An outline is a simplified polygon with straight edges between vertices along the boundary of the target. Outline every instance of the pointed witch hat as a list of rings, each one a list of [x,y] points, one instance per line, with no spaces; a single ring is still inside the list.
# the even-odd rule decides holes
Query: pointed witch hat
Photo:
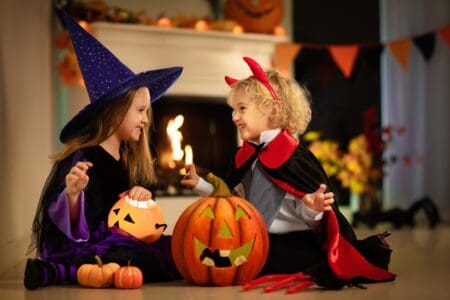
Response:
[[[120,99],[123,95],[131,90],[141,87],[148,87],[151,97],[151,102],[158,100],[171,86],[179,77],[182,71],[182,67],[174,67],[152,70],[136,74],[127,67],[121,61],[96,39],[79,25],[63,10],[61,10],[61,15],[68,29],[90,100],[90,103],[86,106],[65,125],[60,134],[60,139],[63,143],[86,130],[88,123],[97,117],[101,111],[116,101]]]

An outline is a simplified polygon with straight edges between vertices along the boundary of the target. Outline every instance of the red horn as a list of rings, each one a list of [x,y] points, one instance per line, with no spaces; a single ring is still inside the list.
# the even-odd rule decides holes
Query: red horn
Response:
[[[261,66],[256,62],[256,61],[249,57],[243,57],[244,61],[247,63],[253,74],[259,81],[268,81],[265,73]]]
[[[244,61],[247,63],[253,74],[253,76],[252,77],[259,81],[268,89],[271,94],[274,101],[276,102],[278,101],[278,97],[275,91],[269,81],[266,75],[266,74],[262,68],[256,61],[249,57],[243,57]]]
[[[239,80],[232,78],[228,76],[225,76],[225,80],[228,85],[231,86]]]

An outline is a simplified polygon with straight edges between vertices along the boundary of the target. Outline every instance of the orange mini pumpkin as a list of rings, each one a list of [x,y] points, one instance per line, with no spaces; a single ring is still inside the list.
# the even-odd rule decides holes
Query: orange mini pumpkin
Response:
[[[129,234],[149,244],[150,244],[158,240],[167,226],[164,222],[163,212],[158,204],[154,200],[142,201],[133,200],[126,195],[118,200],[111,209],[108,216],[108,227],[118,227],[123,234]]]
[[[84,264],[79,267],[77,271],[77,278],[78,282],[81,286],[88,287],[103,288],[112,286],[114,282],[114,272],[120,268],[119,264],[113,263],[103,264],[100,258],[96,254],[95,258],[98,264]]]
[[[226,19],[230,19],[235,21],[243,27],[245,32],[265,33],[272,34],[276,26],[280,24],[283,13],[282,0],[261,0],[257,1],[253,0],[227,0],[225,4],[224,13]]]
[[[208,197],[200,199],[188,207],[179,218],[173,231],[172,240],[172,255],[177,268],[186,280],[199,285],[217,285],[221,286],[241,284],[254,278],[261,270],[267,258],[269,246],[269,241],[265,223],[256,208],[244,199],[233,196],[225,197]]]
[[[128,263],[128,266],[122,267],[117,270],[114,275],[114,284],[116,288],[127,289],[133,289],[140,288],[143,283],[143,275],[141,271],[138,267],[134,266],[130,266],[130,263]]]

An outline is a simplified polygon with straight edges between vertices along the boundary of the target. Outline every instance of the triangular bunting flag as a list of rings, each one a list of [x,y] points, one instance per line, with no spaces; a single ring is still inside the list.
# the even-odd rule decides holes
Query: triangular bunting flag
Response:
[[[440,35],[449,46],[450,44],[450,26],[447,27],[439,30],[438,31],[438,32]]]
[[[404,69],[406,69],[408,64],[410,50],[412,43],[413,42],[409,39],[405,39],[405,40],[396,41],[388,43],[388,45],[391,50],[393,54]]]
[[[430,60],[435,48],[436,34],[433,32],[413,38],[413,41],[424,57],[424,58],[427,62]]]
[[[275,45],[275,54],[273,60],[273,67],[281,73],[285,77],[291,77],[292,75],[289,69],[290,66],[301,50],[302,46],[297,43],[280,43]]]
[[[331,55],[335,62],[342,72],[346,78],[350,78],[359,49],[359,46],[353,45],[349,46],[329,46],[329,50]]]

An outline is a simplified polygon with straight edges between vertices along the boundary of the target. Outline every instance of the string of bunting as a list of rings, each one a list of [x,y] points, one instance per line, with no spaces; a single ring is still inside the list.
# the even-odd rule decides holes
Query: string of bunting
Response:
[[[403,69],[407,69],[409,60],[410,50],[413,44],[418,48],[427,63],[432,57],[434,52],[436,41],[436,35],[439,35],[447,45],[450,45],[450,24],[445,27],[440,28],[419,35],[387,42],[362,43],[337,45],[333,44],[319,44],[296,42],[291,44],[290,42],[277,44],[275,48],[275,53],[273,61],[273,66],[286,76],[290,76],[289,67],[293,61],[303,49],[327,49],[336,64],[346,78],[350,78],[355,63],[361,48],[372,48],[376,47],[381,49],[380,54],[385,47],[388,47],[397,61]]]

